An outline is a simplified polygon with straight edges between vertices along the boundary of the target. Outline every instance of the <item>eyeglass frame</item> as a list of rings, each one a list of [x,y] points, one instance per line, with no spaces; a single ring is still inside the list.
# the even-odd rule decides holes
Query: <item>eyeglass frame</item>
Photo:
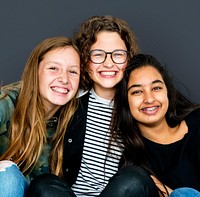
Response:
[[[107,52],[103,50],[99,49],[93,49],[95,50],[91,50],[89,51],[89,55],[90,61],[96,64],[101,64],[105,62],[107,58],[107,54],[110,54],[111,56],[111,60],[116,64],[122,64],[126,62],[128,57],[128,51],[126,50],[121,49],[117,49],[111,52]],[[98,63],[97,63],[93,61],[92,61],[91,57],[91,53],[94,51],[98,51],[103,52],[105,53],[105,57],[103,61]],[[116,52],[117,51],[121,51],[125,52],[126,56],[126,57],[125,61],[121,63],[117,63],[113,60],[113,56],[112,56],[114,52]]]

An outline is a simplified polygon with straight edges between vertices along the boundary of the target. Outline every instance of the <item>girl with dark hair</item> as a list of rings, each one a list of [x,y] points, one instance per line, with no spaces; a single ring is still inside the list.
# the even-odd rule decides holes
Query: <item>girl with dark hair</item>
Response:
[[[125,71],[123,80],[121,82],[115,97],[115,103],[116,109],[113,121],[113,126],[114,130],[118,131],[118,135],[122,138],[124,146],[124,166],[131,165],[137,165],[142,167],[150,173],[158,187],[167,197],[171,192],[171,196],[200,196],[200,163],[200,105],[194,103],[185,97],[175,86],[172,79],[168,74],[166,68],[161,65],[153,56],[140,54],[134,56]]]

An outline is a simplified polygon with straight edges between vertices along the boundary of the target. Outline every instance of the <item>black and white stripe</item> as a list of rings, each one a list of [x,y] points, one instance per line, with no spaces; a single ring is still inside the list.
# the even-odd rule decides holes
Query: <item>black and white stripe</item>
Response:
[[[85,197],[92,196],[96,196],[100,194],[107,184],[109,179],[117,172],[119,160],[122,154],[116,142],[112,142],[112,147],[111,145],[109,153],[108,151],[108,146],[110,134],[109,130],[111,117],[113,106],[113,102],[101,98],[96,95],[92,89],[89,99],[86,128],[86,134],[84,144],[81,166],[76,183],[71,187],[77,196]]]

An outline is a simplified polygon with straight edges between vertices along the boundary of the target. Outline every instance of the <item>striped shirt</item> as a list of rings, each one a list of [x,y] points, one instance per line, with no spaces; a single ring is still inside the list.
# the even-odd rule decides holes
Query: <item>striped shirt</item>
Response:
[[[72,191],[73,190],[77,196],[85,197],[92,196],[98,196],[105,187],[110,179],[118,170],[118,166],[122,153],[119,147],[116,142],[113,142],[108,153],[108,148],[110,133],[109,129],[111,118],[113,106],[113,102],[109,100],[104,99],[100,97],[95,94],[94,90],[91,90],[89,99],[87,116],[86,127],[86,131],[81,165],[77,179],[75,183],[72,187]]]

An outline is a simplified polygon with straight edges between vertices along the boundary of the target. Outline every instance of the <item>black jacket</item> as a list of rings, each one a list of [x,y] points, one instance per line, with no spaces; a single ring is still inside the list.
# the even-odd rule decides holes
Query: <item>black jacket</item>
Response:
[[[77,109],[68,127],[64,140],[64,144],[63,165],[63,172],[65,181],[71,186],[76,181],[81,164],[81,160],[82,156],[84,142],[86,127],[86,122],[88,105],[89,97],[89,93],[86,93],[86,94],[79,98],[79,104]]]

